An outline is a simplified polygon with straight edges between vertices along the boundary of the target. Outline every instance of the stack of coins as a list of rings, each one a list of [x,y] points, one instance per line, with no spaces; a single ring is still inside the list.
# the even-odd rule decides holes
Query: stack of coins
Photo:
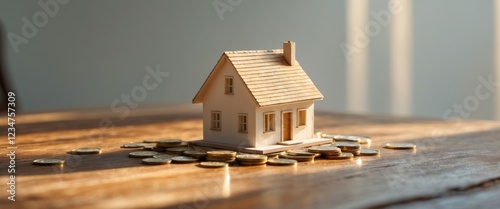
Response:
[[[268,165],[283,166],[297,165],[297,160],[290,159],[274,158],[269,158],[267,162]]]
[[[351,153],[354,155],[360,155],[360,144],[355,142],[334,142],[333,145],[341,149],[342,152],[346,152]]]
[[[369,137],[361,136],[347,135],[329,134],[321,134],[321,137],[326,138],[332,138],[334,142],[356,142],[362,144],[367,144],[371,143],[371,139]]]
[[[229,162],[234,161],[236,156],[236,152],[232,151],[224,150],[215,150],[211,151],[207,151],[207,154],[205,158],[208,161],[225,162]]]
[[[308,147],[308,151],[314,153],[320,153],[322,157],[326,157],[324,158],[339,156],[343,153],[342,152],[340,148],[333,146],[314,146],[309,148]]]
[[[242,165],[262,165],[266,163],[268,158],[266,155],[250,154],[238,154],[240,155],[236,155],[236,160]]]
[[[279,157],[282,158],[291,159],[295,160],[299,162],[308,162],[313,161],[315,157],[321,155],[318,153],[312,153],[305,150],[288,150],[288,151],[280,153]]]
[[[165,151],[166,153],[178,155],[182,155],[184,152],[189,150],[193,150],[192,148],[188,147],[170,147],[172,148],[167,148]]]

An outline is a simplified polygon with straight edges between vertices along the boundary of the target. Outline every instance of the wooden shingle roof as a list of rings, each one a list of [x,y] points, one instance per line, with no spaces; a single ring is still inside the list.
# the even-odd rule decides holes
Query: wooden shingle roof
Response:
[[[304,71],[298,62],[291,67],[284,58],[282,49],[274,50],[235,51],[225,51],[218,64],[226,57],[234,67],[253,96],[260,107],[285,104],[304,101],[319,100],[323,98],[323,96]],[[203,95],[205,91],[204,88],[208,88],[210,77],[216,73],[212,72],[207,79],[193,100],[193,104],[202,102]],[[217,64],[213,71],[218,69]]]

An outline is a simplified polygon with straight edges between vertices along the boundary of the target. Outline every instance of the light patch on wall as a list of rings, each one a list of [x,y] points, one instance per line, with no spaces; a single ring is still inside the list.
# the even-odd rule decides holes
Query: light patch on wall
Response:
[[[390,58],[391,78],[391,96],[392,112],[397,115],[410,115],[412,112],[412,81],[411,77],[412,73],[412,66],[413,56],[412,52],[413,48],[412,27],[412,17],[411,0],[392,0],[391,4],[394,3],[400,4],[401,12],[393,16],[391,27],[390,36],[391,54]]]
[[[368,58],[369,40],[362,40],[364,35],[364,29],[369,19],[369,0],[348,0],[346,3],[347,15],[346,34],[347,40],[347,44],[356,47],[356,52],[349,55],[346,61],[347,73],[347,110],[355,112],[368,112],[368,106],[367,97],[368,91]]]
[[[494,32],[495,30],[494,39],[495,44],[494,53],[494,68],[495,66],[494,73],[495,77],[494,78],[495,81],[500,81],[500,0],[495,0],[494,3],[494,14],[495,18],[494,22],[495,26]],[[495,92],[495,116],[496,120],[500,120],[500,92],[498,88],[497,88]]]

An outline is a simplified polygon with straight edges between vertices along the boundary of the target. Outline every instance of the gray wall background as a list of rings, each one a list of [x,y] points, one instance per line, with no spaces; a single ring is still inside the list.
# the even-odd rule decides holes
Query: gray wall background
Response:
[[[115,0],[111,1],[88,0],[82,1],[73,0],[59,8],[57,14],[49,20],[27,44],[20,44],[18,54],[6,39],[6,44],[8,76],[13,83],[23,109],[28,112],[91,107],[109,107],[112,102],[142,83],[143,78],[147,73],[144,67],[160,65],[161,70],[171,73],[156,89],[148,92],[146,99],[138,105],[181,103],[189,103],[224,50],[268,49],[281,48],[283,41],[294,40],[297,44],[297,58],[320,90],[325,95],[325,99],[316,103],[318,109],[337,111],[349,111],[346,102],[346,61],[338,44],[346,40],[346,1],[256,0],[243,0],[239,5],[231,6],[227,0],[219,0],[233,9],[224,13],[222,21],[213,5],[214,0],[150,1]],[[487,76],[494,72],[494,18],[493,1],[447,0],[413,0],[413,35],[414,39],[413,62],[413,103],[412,115],[441,118],[444,112],[474,93],[478,76]],[[389,75],[389,28],[382,28],[381,34],[371,39],[369,63],[369,113],[391,114]],[[2,0],[0,4],[0,19],[4,25],[4,39],[9,31],[20,35],[23,24],[22,17],[30,19],[39,11],[43,11],[36,1]],[[494,119],[494,97],[480,102],[479,110],[471,112],[471,118]],[[370,11],[386,8],[388,0],[371,0]]]

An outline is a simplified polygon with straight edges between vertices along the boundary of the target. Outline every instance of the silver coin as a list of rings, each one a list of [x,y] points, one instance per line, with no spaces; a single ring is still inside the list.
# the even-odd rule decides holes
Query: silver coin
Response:
[[[129,153],[129,157],[136,158],[148,158],[152,157],[157,154],[158,154],[157,152],[153,151],[135,151],[137,152],[133,152]]]
[[[297,164],[297,160],[291,159],[274,158],[272,158],[267,160],[267,164],[271,165],[280,166],[286,166],[295,165]]]
[[[42,158],[40,159],[35,159],[33,162],[33,164],[38,165],[59,165],[64,164],[65,160],[56,158]]]
[[[214,168],[227,167],[228,165],[228,163],[224,162],[200,162],[199,166],[201,167],[208,168]]]
[[[416,145],[411,143],[387,143],[385,146],[385,148],[394,149],[412,149],[416,148]]]
[[[101,148],[93,148],[86,147],[82,148],[78,148],[71,151],[72,154],[86,155],[91,154],[100,154],[102,150]]]
[[[170,159],[173,161],[171,162],[176,163],[193,163],[198,161],[198,159],[190,157],[184,156],[177,156]]]
[[[180,155],[184,153],[185,151],[189,150],[193,150],[192,148],[188,147],[170,147],[172,148],[168,148],[167,147],[166,152],[177,154]]]
[[[369,156],[375,155],[379,155],[380,153],[380,151],[375,149],[371,149],[361,148],[360,151],[360,155]]]
[[[142,161],[143,164],[152,165],[160,165],[167,164],[171,162],[171,159],[152,158],[146,158],[142,159]]]

